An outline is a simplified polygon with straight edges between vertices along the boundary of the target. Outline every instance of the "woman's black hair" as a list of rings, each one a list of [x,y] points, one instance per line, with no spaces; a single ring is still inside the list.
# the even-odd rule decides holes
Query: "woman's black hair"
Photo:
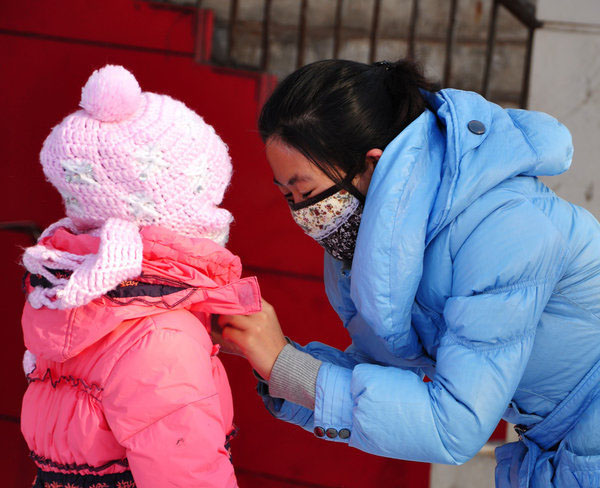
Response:
[[[365,161],[366,153],[373,148],[384,150],[393,139],[425,110],[426,102],[420,90],[435,91],[434,86],[426,80],[416,64],[404,59],[395,63],[381,62],[371,65],[345,60],[323,60],[302,67],[285,78],[277,87],[262,109],[259,121],[259,129],[263,142],[274,136],[299,151],[336,183],[344,187],[343,173],[352,176],[363,172],[366,168]]]

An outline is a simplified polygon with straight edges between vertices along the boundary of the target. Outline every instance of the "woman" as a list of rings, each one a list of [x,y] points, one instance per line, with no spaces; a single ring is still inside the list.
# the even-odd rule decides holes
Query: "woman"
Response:
[[[382,456],[428,462],[460,464],[474,456],[487,440],[501,418],[518,425],[521,440],[497,449],[496,486],[600,486],[600,226],[590,213],[557,197],[536,176],[560,174],[568,169],[573,154],[569,131],[549,115],[521,110],[505,110],[474,93],[455,90],[434,91],[410,62],[366,64],[328,60],[305,66],[284,80],[265,105],[259,125],[275,180],[287,200],[296,222],[325,248],[325,282],[327,294],[354,342],[345,352],[314,342],[303,347],[285,339],[271,305],[253,316],[221,316],[222,342],[243,354],[262,378],[260,388],[267,408],[280,419],[300,425],[318,436]]]

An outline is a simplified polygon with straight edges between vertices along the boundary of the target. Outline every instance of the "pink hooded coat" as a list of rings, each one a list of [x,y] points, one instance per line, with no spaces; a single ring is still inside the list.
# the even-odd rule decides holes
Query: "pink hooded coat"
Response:
[[[236,480],[226,444],[233,429],[233,411],[231,394],[225,371],[210,338],[210,314],[228,313],[247,314],[260,310],[260,292],[255,278],[240,279],[241,269],[240,259],[208,239],[185,238],[157,227],[145,227],[141,232],[143,243],[143,270],[139,280],[122,283],[116,290],[81,307],[63,310],[37,309],[25,304],[22,322],[26,347],[37,357],[35,369],[28,376],[30,383],[24,397],[22,411],[22,431],[36,464],[45,471],[85,474],[119,473],[130,469],[138,487],[191,486],[216,487],[236,487]],[[85,234],[76,236],[64,228],[42,241],[46,246],[80,255],[97,252],[98,238]]]

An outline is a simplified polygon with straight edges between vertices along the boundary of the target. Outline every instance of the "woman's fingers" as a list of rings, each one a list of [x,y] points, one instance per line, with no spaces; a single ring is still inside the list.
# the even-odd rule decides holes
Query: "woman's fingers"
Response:
[[[230,326],[234,328],[245,330],[262,325],[278,323],[276,313],[272,305],[265,300],[261,298],[262,306],[262,310],[253,314],[245,315],[218,315],[218,325],[221,327]]]
[[[268,302],[262,299],[262,310],[256,313],[248,315],[221,315],[216,320],[217,326],[220,330],[223,344],[234,344],[243,354],[262,377],[268,380],[273,365],[282,348],[287,344],[274,309]]]
[[[240,327],[239,325],[238,316],[218,315],[219,316],[214,316],[211,331],[211,337],[213,337],[213,343],[217,338],[218,343],[224,346],[235,345],[235,348],[241,351],[251,337],[252,330],[249,331],[248,327]]]
[[[239,345],[245,343],[246,335],[244,331],[235,328],[230,326],[225,326],[222,330],[222,335],[223,339],[229,342]]]
[[[246,329],[249,325],[246,319],[249,317],[242,315],[219,315],[218,318],[218,325],[222,328],[227,326],[242,329]]]
[[[255,322],[254,318],[261,317],[264,321],[268,317],[272,317],[276,316],[273,306],[261,297],[262,307],[261,311],[247,315],[220,315],[216,316],[220,327],[231,326],[235,328],[246,329],[251,326]]]
[[[242,350],[239,345],[232,341],[227,337],[229,335],[224,333],[227,327],[223,328],[218,323],[219,316],[213,315],[211,319],[211,330],[210,335],[213,343],[221,346],[221,351],[225,353],[237,355],[245,357]]]

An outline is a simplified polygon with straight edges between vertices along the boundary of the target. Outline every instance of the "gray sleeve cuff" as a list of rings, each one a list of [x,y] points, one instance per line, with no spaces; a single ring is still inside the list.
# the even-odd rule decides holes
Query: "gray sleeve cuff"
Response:
[[[270,396],[283,399],[310,409],[314,411],[317,375],[322,362],[311,355],[297,349],[288,343],[281,351],[273,367],[270,378],[268,383]]]

